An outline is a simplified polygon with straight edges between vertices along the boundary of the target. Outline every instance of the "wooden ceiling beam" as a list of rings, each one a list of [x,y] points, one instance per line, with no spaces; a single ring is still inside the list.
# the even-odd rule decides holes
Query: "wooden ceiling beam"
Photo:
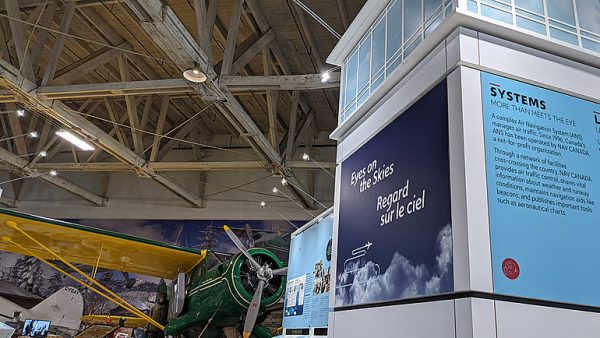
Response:
[[[28,79],[19,80],[17,69],[4,60],[0,60],[0,85],[19,97],[20,104],[31,111],[43,114],[69,129],[80,137],[93,143],[96,147],[100,148],[118,160],[129,165],[139,175],[150,177],[192,205],[197,207],[201,205],[201,201],[192,193],[184,188],[176,182],[149,169],[145,166],[146,160],[119,142],[79,114],[73,113],[71,109],[59,100],[52,101],[51,106],[47,101],[40,98],[33,90],[37,85]]]
[[[8,17],[13,40],[15,47],[18,61],[21,69],[26,78],[33,79],[33,74],[32,64],[26,60],[26,43],[27,39],[25,38],[23,25],[18,0],[4,0]]]
[[[73,16],[75,9],[75,5],[72,1],[66,5],[64,12],[61,15],[61,21],[60,25],[59,30],[62,34],[57,34],[53,46],[52,51],[47,64],[41,83],[42,87],[48,84],[54,79],[55,71],[59,61],[63,48],[66,36],[64,34],[68,32]]]
[[[298,91],[294,91],[292,97],[291,104],[290,119],[287,138],[287,144],[285,156],[286,160],[290,160],[294,157],[292,152],[294,148],[294,144],[296,133],[297,116],[299,100],[300,92]]]
[[[142,154],[144,148],[143,144],[142,137],[140,130],[139,118],[137,110],[137,106],[134,98],[130,96],[125,96],[125,101],[127,109],[129,124],[130,124],[132,137],[133,138],[134,150],[138,155]],[[131,82],[131,77],[130,68],[127,60],[122,54],[118,59],[119,69],[121,76],[121,80],[124,82]]]
[[[56,71],[55,78],[53,82],[58,83],[67,84],[72,82],[77,79],[82,77],[89,73],[114,60],[124,53],[122,49],[128,49],[131,47],[126,41],[115,47],[120,48],[103,47],[83,58],[66,66],[60,70]]]
[[[222,62],[221,71],[220,75],[223,76],[234,74],[236,74],[232,72],[232,67],[233,59],[236,47],[236,44],[242,9],[242,6],[245,0],[233,0],[232,10],[232,14],[230,19],[230,23],[228,29],[226,46]]]
[[[261,10],[256,0],[246,0],[246,3],[251,12],[253,17],[261,32],[265,32],[272,28],[269,24]],[[293,73],[283,53],[279,44],[275,41],[269,45],[271,51],[280,68],[284,75],[292,75]],[[302,94],[300,97],[300,106],[305,116],[312,110],[314,111],[306,99]]]
[[[259,161],[207,161],[173,162],[169,161],[153,162],[152,161],[147,164],[149,168],[157,172],[180,171],[222,171],[245,170],[265,170],[265,164]],[[122,171],[131,171],[131,167],[119,162],[94,162],[92,163],[38,163],[32,166],[32,169],[43,171],[44,170],[56,170],[60,172],[83,171],[94,171],[98,172],[111,171],[117,172]],[[326,169],[335,169],[336,165],[335,162],[319,162],[319,165],[309,161],[288,161],[287,164],[290,168],[298,169],[317,170],[322,169],[318,166],[320,165]]]
[[[251,45],[242,52],[239,57],[236,58],[231,67],[231,74],[236,74],[245,66],[257,55],[275,39],[275,32],[271,29],[263,34]]]
[[[52,176],[45,173],[45,170],[38,170],[29,167],[29,161],[7,150],[0,148],[0,161],[8,164],[11,168],[11,170],[21,176],[25,176],[34,177],[52,184],[61,188],[90,202],[97,206],[106,206],[106,199],[79,186],[59,176]]]
[[[348,12],[344,3],[344,0],[337,0],[338,10],[339,8],[340,16],[342,21],[343,27],[344,25],[344,30],[347,30],[350,24],[349,15],[348,17]]]
[[[279,90],[302,91],[325,89],[339,87],[339,73],[332,73],[330,80],[324,83],[321,80],[321,74],[287,75],[273,76],[224,76],[219,79],[219,84],[231,92],[254,90]]]
[[[308,53],[313,61],[313,65],[315,68],[315,72],[321,73],[325,71],[329,68],[325,64],[318,50],[318,46],[302,10],[298,6],[293,0],[287,0],[288,4],[292,9],[293,15],[299,23],[301,28],[301,35],[303,35],[308,48]],[[338,102],[333,93],[325,91],[324,93],[328,102],[333,117],[337,117],[337,112]]]
[[[268,163],[273,172],[283,173],[287,171],[278,152],[260,130],[244,108],[231,93],[221,90],[216,83],[211,80],[218,76],[210,64],[205,53],[198,45],[185,26],[169,6],[158,0],[125,0],[130,9],[129,13],[136,17],[138,23],[153,41],[174,63],[180,71],[187,69],[195,62],[199,64],[201,68],[205,69],[209,80],[197,88],[197,92],[205,101],[214,103],[215,109],[219,110],[227,120],[240,134],[244,136],[247,142],[254,150],[258,158]],[[310,208],[314,207],[307,197],[299,193],[295,195],[305,207]],[[229,39],[230,45],[236,45],[233,36]],[[241,13],[241,0],[236,0],[239,5]],[[231,59],[234,51],[230,51]],[[223,62],[223,67],[226,67],[226,62]]]
[[[162,99],[161,106],[156,126],[156,130],[154,135],[153,140],[150,157],[149,158],[150,161],[156,161],[157,155],[158,155],[159,147],[168,109],[169,105],[169,97],[165,95]]]
[[[49,34],[49,31],[45,29],[38,29],[37,32],[35,45],[31,52],[29,59],[32,65],[38,65],[42,53]],[[57,1],[50,1],[43,15],[40,20],[39,25],[46,27],[50,27],[53,21],[56,12],[57,6]],[[39,6],[44,6],[43,4]]]
[[[188,82],[183,79],[167,79],[163,80],[150,80],[140,81],[118,82],[99,83],[89,84],[39,87],[37,93],[42,97],[49,99],[71,99],[97,97],[132,96],[159,94],[167,95],[172,94],[182,94],[195,92]]]

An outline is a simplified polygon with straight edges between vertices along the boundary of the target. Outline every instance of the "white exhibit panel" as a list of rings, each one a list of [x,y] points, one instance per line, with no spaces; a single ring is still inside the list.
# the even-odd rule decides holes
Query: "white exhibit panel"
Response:
[[[332,230],[333,226],[333,207],[306,224],[291,235],[290,250],[286,288],[283,313],[283,332],[285,337],[291,337],[299,335],[310,336],[326,336],[329,317],[329,298],[331,287]]]
[[[440,338],[456,338],[454,328],[454,300],[443,301],[414,304],[402,305],[344,311],[336,313],[335,330],[331,337],[336,338],[381,337]]]
[[[589,338],[599,337],[600,331],[600,314],[596,313],[540,306],[508,302],[496,301],[495,304],[497,320],[497,338],[562,338],[566,337]]]

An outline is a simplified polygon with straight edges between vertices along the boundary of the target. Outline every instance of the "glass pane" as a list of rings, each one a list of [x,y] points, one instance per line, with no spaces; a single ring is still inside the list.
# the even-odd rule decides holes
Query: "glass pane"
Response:
[[[413,51],[421,42],[421,37],[419,37],[412,43],[407,48],[406,46],[405,53],[405,57],[408,57],[409,54],[413,52]]]
[[[359,95],[357,103],[358,107],[359,107],[366,101],[369,96],[369,94],[368,90],[359,94]]]
[[[427,37],[442,21],[442,17],[441,12],[430,25],[426,28],[425,33],[425,37]]]
[[[517,16],[516,20],[517,26],[521,27],[540,34],[545,35],[546,35],[546,30],[545,25],[519,16]]]
[[[548,13],[549,17],[556,19],[569,24],[575,25],[574,13],[571,0],[547,0]],[[595,0],[585,0],[592,2]]]
[[[358,79],[358,86],[359,90],[363,89],[369,83],[370,75],[370,70],[371,48],[371,41],[370,36],[364,41],[359,50],[359,56]]]
[[[580,28],[587,30],[600,34],[600,1],[588,0],[577,0],[576,3],[577,11],[579,22]]]
[[[478,13],[477,4],[475,1],[471,0],[469,0],[468,3],[468,10],[474,13]]]
[[[345,106],[346,106],[345,93],[347,74],[348,70],[347,64],[347,60],[342,69],[343,73],[340,93],[340,111],[344,110]]]
[[[577,34],[577,30],[576,27],[564,24],[554,20],[550,19],[549,18],[549,23],[550,25],[563,30],[570,32],[574,34]]]
[[[532,12],[527,11],[517,8],[516,11],[517,15],[523,16],[540,22],[540,23],[544,23],[545,21],[545,16],[532,13]]]
[[[600,43],[594,42],[594,41],[583,38],[582,39],[582,47],[596,52],[600,53]]]
[[[485,3],[493,6],[490,7],[497,7],[500,9],[504,9],[510,12],[511,10],[512,12],[512,5],[510,4],[510,0],[508,4],[507,3],[499,2],[501,0],[481,0],[482,5],[483,4]]]
[[[438,0],[423,0],[424,2],[424,16],[425,20],[426,20],[432,16],[435,10],[439,10],[437,11],[440,12],[442,1]]]
[[[385,60],[385,20],[381,20],[375,27],[373,31],[373,40],[371,73],[374,74],[382,68],[384,64]]]
[[[481,5],[481,14],[487,17],[501,21],[510,24],[512,24],[512,14],[492,7],[482,4]]]
[[[392,72],[403,62],[402,55],[398,55],[400,56],[398,57],[389,64],[387,65],[386,72],[386,77],[389,77]]]
[[[390,7],[387,16],[387,48],[386,59],[389,60],[400,48],[402,44],[402,1],[398,0]]]
[[[372,81],[371,88],[371,93],[378,87],[383,83],[384,78],[383,73],[377,78],[376,78]]]
[[[422,23],[421,4],[421,0],[405,0],[404,5],[404,22],[405,20],[404,29],[404,42],[410,38],[417,30]]]
[[[347,71],[346,85],[345,90],[346,100],[346,104],[349,104],[356,96],[356,87],[357,81],[356,74],[357,76],[358,57],[358,53],[355,52],[350,58],[348,62]]]
[[[551,27],[550,30],[550,36],[554,38],[558,39],[571,44],[578,45],[578,40],[576,35],[565,32]]]
[[[515,5],[518,7],[540,14],[544,14],[543,4],[543,0],[515,0]]]

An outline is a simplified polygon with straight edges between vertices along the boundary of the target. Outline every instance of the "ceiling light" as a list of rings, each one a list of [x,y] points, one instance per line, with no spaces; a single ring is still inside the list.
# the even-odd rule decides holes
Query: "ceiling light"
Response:
[[[47,152],[46,151],[42,151],[38,153],[38,156],[41,157],[45,157],[47,156]]]
[[[272,189],[273,193],[277,193],[278,191],[277,187],[273,187],[273,191]]]
[[[308,154],[304,153],[302,157],[302,159],[306,161],[310,160],[310,158]]]
[[[60,130],[56,132],[56,134],[76,146],[80,149],[84,151],[90,151],[95,149],[93,146],[82,140],[70,132],[65,130]]]
[[[327,71],[325,72],[323,72],[322,75],[321,81],[322,83],[326,83],[331,77],[331,74]]]
[[[21,108],[20,108],[16,110],[17,116],[22,117],[25,115],[25,110]]]
[[[206,75],[198,65],[197,63],[194,63],[194,66],[185,70],[183,73],[183,77],[190,82],[199,83],[205,82],[207,80],[207,76]]]
[[[282,185],[286,185],[287,183],[287,182],[286,178],[282,178],[281,183]]]
[[[50,176],[57,176],[58,174],[59,173],[55,170],[51,170],[49,173]]]
[[[260,203],[260,207],[265,207],[266,205],[266,203],[265,202],[261,200]]]
[[[29,137],[32,138],[37,138],[38,136],[38,135],[37,131],[33,131],[29,133]]]

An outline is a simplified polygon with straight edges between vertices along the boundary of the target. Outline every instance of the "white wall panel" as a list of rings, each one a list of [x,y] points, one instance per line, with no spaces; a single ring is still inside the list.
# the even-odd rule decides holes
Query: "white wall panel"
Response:
[[[364,338],[368,337],[377,338],[407,337],[414,338],[455,338],[454,321],[454,300],[443,301],[417,304],[401,305],[335,312],[335,327],[334,338]]]
[[[600,337],[600,314],[570,310],[538,306],[512,303],[496,301],[496,306],[498,338],[595,338]]]

